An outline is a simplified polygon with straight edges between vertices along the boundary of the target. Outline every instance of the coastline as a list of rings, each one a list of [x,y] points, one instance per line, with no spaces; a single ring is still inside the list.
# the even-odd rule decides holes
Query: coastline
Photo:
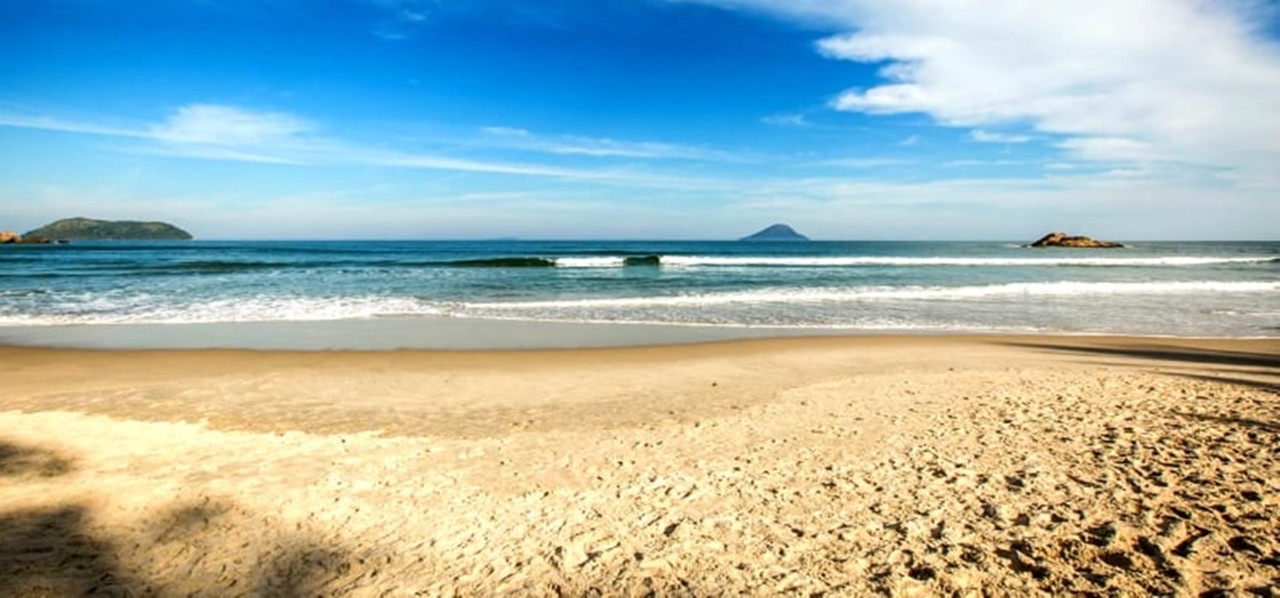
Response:
[[[444,351],[103,350],[0,346],[0,383],[9,391],[0,415],[0,592],[84,593],[96,589],[172,592],[348,594],[391,590],[435,593],[657,593],[1078,592],[1189,593],[1274,587],[1280,515],[1280,339],[1196,339],[1076,336],[871,335],[847,337],[777,338],[618,348]]]
[[[693,241],[613,242],[239,242],[141,245],[124,249],[107,246],[9,256],[11,282],[0,305],[0,343],[188,348],[250,345],[262,349],[521,348],[653,344],[763,335],[980,333],[1178,335],[1231,338],[1276,336],[1277,290],[1274,267],[1279,246],[1274,242],[1215,243],[1167,242],[1116,252],[1082,249],[1056,251],[1013,247],[1001,242],[818,242],[796,245]]]

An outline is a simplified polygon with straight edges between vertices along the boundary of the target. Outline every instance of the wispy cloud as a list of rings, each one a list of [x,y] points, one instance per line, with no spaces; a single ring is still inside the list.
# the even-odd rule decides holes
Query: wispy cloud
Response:
[[[451,171],[469,173],[482,173],[584,180],[609,180],[615,176],[607,171],[574,169],[543,165],[511,163],[492,161],[472,160],[404,152],[389,152],[351,146],[340,152],[342,156],[332,155],[327,156],[345,163],[354,163],[388,167]]]
[[[480,129],[483,134],[499,137],[526,138],[531,137],[531,133],[526,129],[509,127],[495,126],[488,126]]]
[[[1031,141],[1032,137],[1025,135],[1019,135],[991,132],[980,129],[975,129],[970,132],[970,137],[976,141],[986,143],[1025,143]]]
[[[579,155],[583,156],[678,160],[737,161],[743,157],[714,149],[688,145],[649,141],[630,141],[569,135],[538,135],[526,129],[500,126],[490,126],[481,129],[487,144],[515,149],[563,155]]]
[[[830,104],[837,110],[877,114],[924,113],[941,125],[967,128],[1016,125],[1069,139],[1062,148],[1080,160],[1174,161],[1228,169],[1280,182],[1275,166],[1280,158],[1280,76],[1280,46],[1263,36],[1266,6],[1249,0],[1204,1],[1200,0],[1046,0],[1030,6],[1019,2],[937,2],[930,0],[698,0],[729,9],[760,11],[848,30],[816,42],[819,53],[834,59],[881,64],[882,83],[843,91]]]
[[[801,113],[791,113],[787,114],[779,114],[766,116],[760,121],[769,125],[783,127],[808,127],[812,125],[806,120],[806,116]]]
[[[0,126],[102,136],[141,139],[178,145],[207,146],[253,146],[279,142],[313,130],[313,126],[303,119],[291,114],[278,112],[257,112],[237,107],[212,104],[190,104],[179,108],[163,121],[149,125],[129,125],[109,124],[44,115],[0,112]]]
[[[380,5],[386,12],[386,16],[382,20],[371,27],[370,33],[383,40],[390,42],[398,42],[412,38],[421,26],[429,20],[431,14],[425,3],[413,1],[407,2],[397,2],[377,1],[372,4]]]
[[[21,114],[6,114],[0,111],[0,126],[8,127],[106,136],[123,137],[150,138],[150,133],[142,130],[138,130],[106,124],[96,123],[46,116],[40,116]]]
[[[1023,160],[990,160],[968,159],[961,159],[959,160],[953,160],[945,162],[943,166],[950,168],[979,167],[997,167],[1020,166],[1028,164],[1028,162]]]
[[[917,163],[913,160],[901,158],[881,157],[867,157],[865,158],[841,158],[821,161],[814,163],[815,166],[836,167],[858,169],[868,169],[901,166]]]
[[[180,107],[159,123],[128,126],[114,126],[49,117],[0,113],[0,126],[45,130],[132,139],[142,143],[114,148],[127,153],[197,159],[295,165],[356,165],[547,178],[604,184],[673,189],[718,189],[730,186],[731,181],[656,172],[627,165],[607,165],[589,168],[540,163],[464,157],[404,149],[388,149],[353,141],[320,136],[320,125],[288,112],[257,111],[235,106],[208,104],[192,104]],[[560,155],[575,154],[602,158],[727,159],[713,150],[655,142],[634,142],[571,136],[540,137],[520,128],[486,127],[476,144],[483,147],[499,146]]]
[[[257,163],[262,164],[293,165],[308,165],[307,161],[301,159],[218,146],[173,144],[161,145],[148,144],[119,147],[120,153],[207,160]]]
[[[399,42],[410,38],[409,30],[398,24],[384,24],[377,25],[370,29],[370,33],[376,37],[385,41],[392,42]]]

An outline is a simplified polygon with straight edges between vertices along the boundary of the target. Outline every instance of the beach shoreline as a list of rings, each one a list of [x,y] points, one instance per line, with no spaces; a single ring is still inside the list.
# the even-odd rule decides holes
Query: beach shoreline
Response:
[[[139,349],[212,349],[278,351],[460,351],[618,348],[713,343],[761,339],[944,336],[1036,336],[1044,333],[957,329],[856,329],[832,327],[800,327],[711,325],[647,322],[580,322],[482,318],[409,316],[360,319],[297,321],[89,324],[0,326],[0,345],[76,349],[126,350]],[[1061,336],[1114,336],[1082,333],[1075,335],[1065,333]]]
[[[1205,339],[1079,336],[870,335],[847,337],[773,338],[630,347],[445,351],[103,350],[0,346],[0,382],[8,391],[0,418],[0,593],[84,593],[90,591],[343,594],[387,591],[434,594],[563,593],[971,593],[1276,591],[1280,490],[1280,339]]]
[[[890,329],[828,327],[703,325],[649,322],[580,322],[461,317],[406,316],[358,319],[297,321],[85,324],[51,325],[0,325],[0,346],[45,347],[71,349],[127,350],[187,350],[210,349],[278,351],[460,351],[616,348],[714,343],[765,339],[921,337],[970,338],[1023,338],[1054,337],[1088,339],[1129,338],[1206,341],[1225,340],[1265,341],[1280,338],[1276,336],[1233,337],[1173,335],[1140,335],[1088,332],[946,328]]]

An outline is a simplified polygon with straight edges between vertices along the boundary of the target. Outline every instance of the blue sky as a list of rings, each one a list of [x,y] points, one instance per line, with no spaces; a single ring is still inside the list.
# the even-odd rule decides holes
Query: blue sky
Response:
[[[147,0],[0,0],[0,227],[22,231],[64,216],[169,220],[204,238],[734,238],[779,220],[825,239],[1027,239],[1057,229],[1119,239],[1275,239],[1280,228],[1280,10],[1273,2],[1165,0],[984,1],[756,0],[473,1],[423,0]]]

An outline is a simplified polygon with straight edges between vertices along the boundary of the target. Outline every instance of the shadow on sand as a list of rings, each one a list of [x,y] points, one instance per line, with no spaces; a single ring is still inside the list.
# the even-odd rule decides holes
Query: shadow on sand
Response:
[[[324,545],[297,534],[263,528],[262,519],[230,502],[206,500],[196,504],[175,503],[139,525],[141,532],[113,538],[94,529],[92,508],[85,504],[42,504],[37,507],[0,510],[0,596],[142,595],[208,593],[216,595],[291,596],[317,595],[325,586],[351,571],[351,554],[339,547]],[[44,449],[22,446],[0,440],[0,488],[14,490],[28,484],[48,484],[52,478],[74,474],[73,460]],[[151,566],[127,567],[124,562],[146,562]],[[121,547],[130,547],[127,556]]]
[[[1020,342],[1011,342],[1007,344],[1015,346],[1053,351],[1140,359],[1188,364],[1226,366],[1261,369],[1273,376],[1280,376],[1280,355],[1258,352],[1218,350],[1166,345],[1095,346]]]
[[[1206,349],[1167,345],[1094,346],[1024,342],[1009,342],[1008,345],[1054,352],[1113,357],[1130,362],[1135,359],[1149,361],[1165,367],[1183,366],[1195,371],[1163,371],[1162,373],[1178,377],[1250,387],[1271,392],[1280,392],[1280,355],[1270,353]]]
[[[1162,345],[1096,346],[1017,342],[1012,345],[1056,352],[1108,356],[1129,360],[1136,359],[1154,362],[1165,367],[1183,366],[1195,371],[1161,370],[1163,374],[1181,378],[1246,387],[1280,395],[1280,355],[1258,352],[1218,350]],[[1267,433],[1280,433],[1280,422],[1273,422],[1226,413],[1216,414],[1189,412],[1178,412],[1181,416],[1206,422],[1231,424]]]
[[[20,446],[0,441],[0,479],[26,478],[30,477],[43,478],[55,477],[68,473],[72,470],[72,462],[51,451],[46,450]]]

